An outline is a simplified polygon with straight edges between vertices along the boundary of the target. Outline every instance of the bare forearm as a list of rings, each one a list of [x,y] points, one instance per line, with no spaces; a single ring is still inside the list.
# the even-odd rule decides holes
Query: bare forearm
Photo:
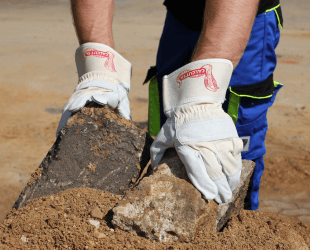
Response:
[[[112,24],[114,8],[114,0],[71,0],[71,5],[75,28],[80,45],[84,43],[91,42],[101,43],[109,46],[114,48],[114,45],[112,33]]]
[[[235,69],[243,53],[248,41],[254,20],[259,0],[206,0],[206,5],[204,17],[204,23],[202,31],[193,56],[191,61],[213,58],[222,58],[232,61]]]

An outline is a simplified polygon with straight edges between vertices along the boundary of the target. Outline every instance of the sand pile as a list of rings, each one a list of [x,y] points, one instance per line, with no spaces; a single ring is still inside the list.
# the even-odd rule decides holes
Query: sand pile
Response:
[[[44,197],[30,201],[26,206],[17,210],[12,210],[8,213],[7,218],[0,226],[0,249],[128,249],[247,249],[308,249],[310,245],[310,227],[303,223],[270,213],[248,211],[244,211],[238,216],[231,219],[222,232],[218,233],[213,225],[204,225],[198,229],[197,236],[192,242],[158,243],[150,241],[134,233],[128,233],[113,228],[111,222],[113,214],[111,210],[123,197],[106,192],[85,188],[67,190],[55,195]]]

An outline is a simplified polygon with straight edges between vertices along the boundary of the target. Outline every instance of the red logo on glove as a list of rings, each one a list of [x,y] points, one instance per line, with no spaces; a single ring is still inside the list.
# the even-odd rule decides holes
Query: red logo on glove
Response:
[[[84,53],[85,57],[92,56],[94,56],[100,58],[106,58],[105,65],[104,63],[105,68],[112,72],[117,72],[115,68],[114,61],[113,62],[114,56],[114,54],[113,53],[108,51],[109,52],[100,51],[95,49],[89,48],[88,48],[84,50]]]
[[[213,92],[216,92],[219,88],[217,85],[217,83],[212,73],[212,65],[208,64],[205,65],[198,69],[191,70],[187,70],[183,71],[178,75],[176,80],[179,85],[180,88],[182,84],[182,81],[188,78],[197,78],[203,76],[204,76],[204,84],[207,89]]]

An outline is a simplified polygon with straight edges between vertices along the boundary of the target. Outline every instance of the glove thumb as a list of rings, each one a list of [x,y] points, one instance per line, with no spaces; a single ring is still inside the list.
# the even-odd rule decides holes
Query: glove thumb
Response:
[[[131,115],[130,109],[130,105],[128,97],[126,96],[119,104],[117,108],[118,111],[120,115],[128,120],[132,120]]]
[[[167,122],[166,122],[161,129],[151,146],[150,153],[151,151],[151,157],[152,167],[153,167],[157,166],[162,158],[165,151],[169,148],[173,147],[173,138],[175,133],[169,126]]]
[[[58,137],[59,133],[64,126],[65,126],[68,120],[71,116],[72,113],[70,112],[66,109],[63,113],[60,120],[56,133],[56,137]]]

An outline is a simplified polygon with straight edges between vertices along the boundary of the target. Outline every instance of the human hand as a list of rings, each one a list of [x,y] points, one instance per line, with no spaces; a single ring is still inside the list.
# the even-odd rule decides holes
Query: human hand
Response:
[[[167,148],[174,147],[185,166],[189,178],[193,184],[203,195],[205,199],[210,200],[214,199],[219,203],[224,203],[229,202],[232,196],[232,191],[239,185],[242,164],[241,159],[241,153],[243,146],[242,140],[238,136],[235,126],[230,116],[223,111],[222,106],[231,76],[232,72],[232,65],[230,61],[222,59],[210,59],[198,61],[188,64],[167,76],[163,78],[164,107],[165,113],[168,119],[157,136],[151,147],[152,167],[157,166]]]
[[[75,112],[81,109],[87,104],[91,102],[95,102],[101,105],[108,105],[115,110],[122,116],[131,121],[130,106],[129,101],[127,96],[130,89],[131,69],[131,64],[114,50],[108,46],[96,43],[87,43],[80,46],[77,50],[75,55],[79,78],[79,83],[76,89],[63,108],[63,113],[57,129],[56,136],[67,122],[73,112]]]

